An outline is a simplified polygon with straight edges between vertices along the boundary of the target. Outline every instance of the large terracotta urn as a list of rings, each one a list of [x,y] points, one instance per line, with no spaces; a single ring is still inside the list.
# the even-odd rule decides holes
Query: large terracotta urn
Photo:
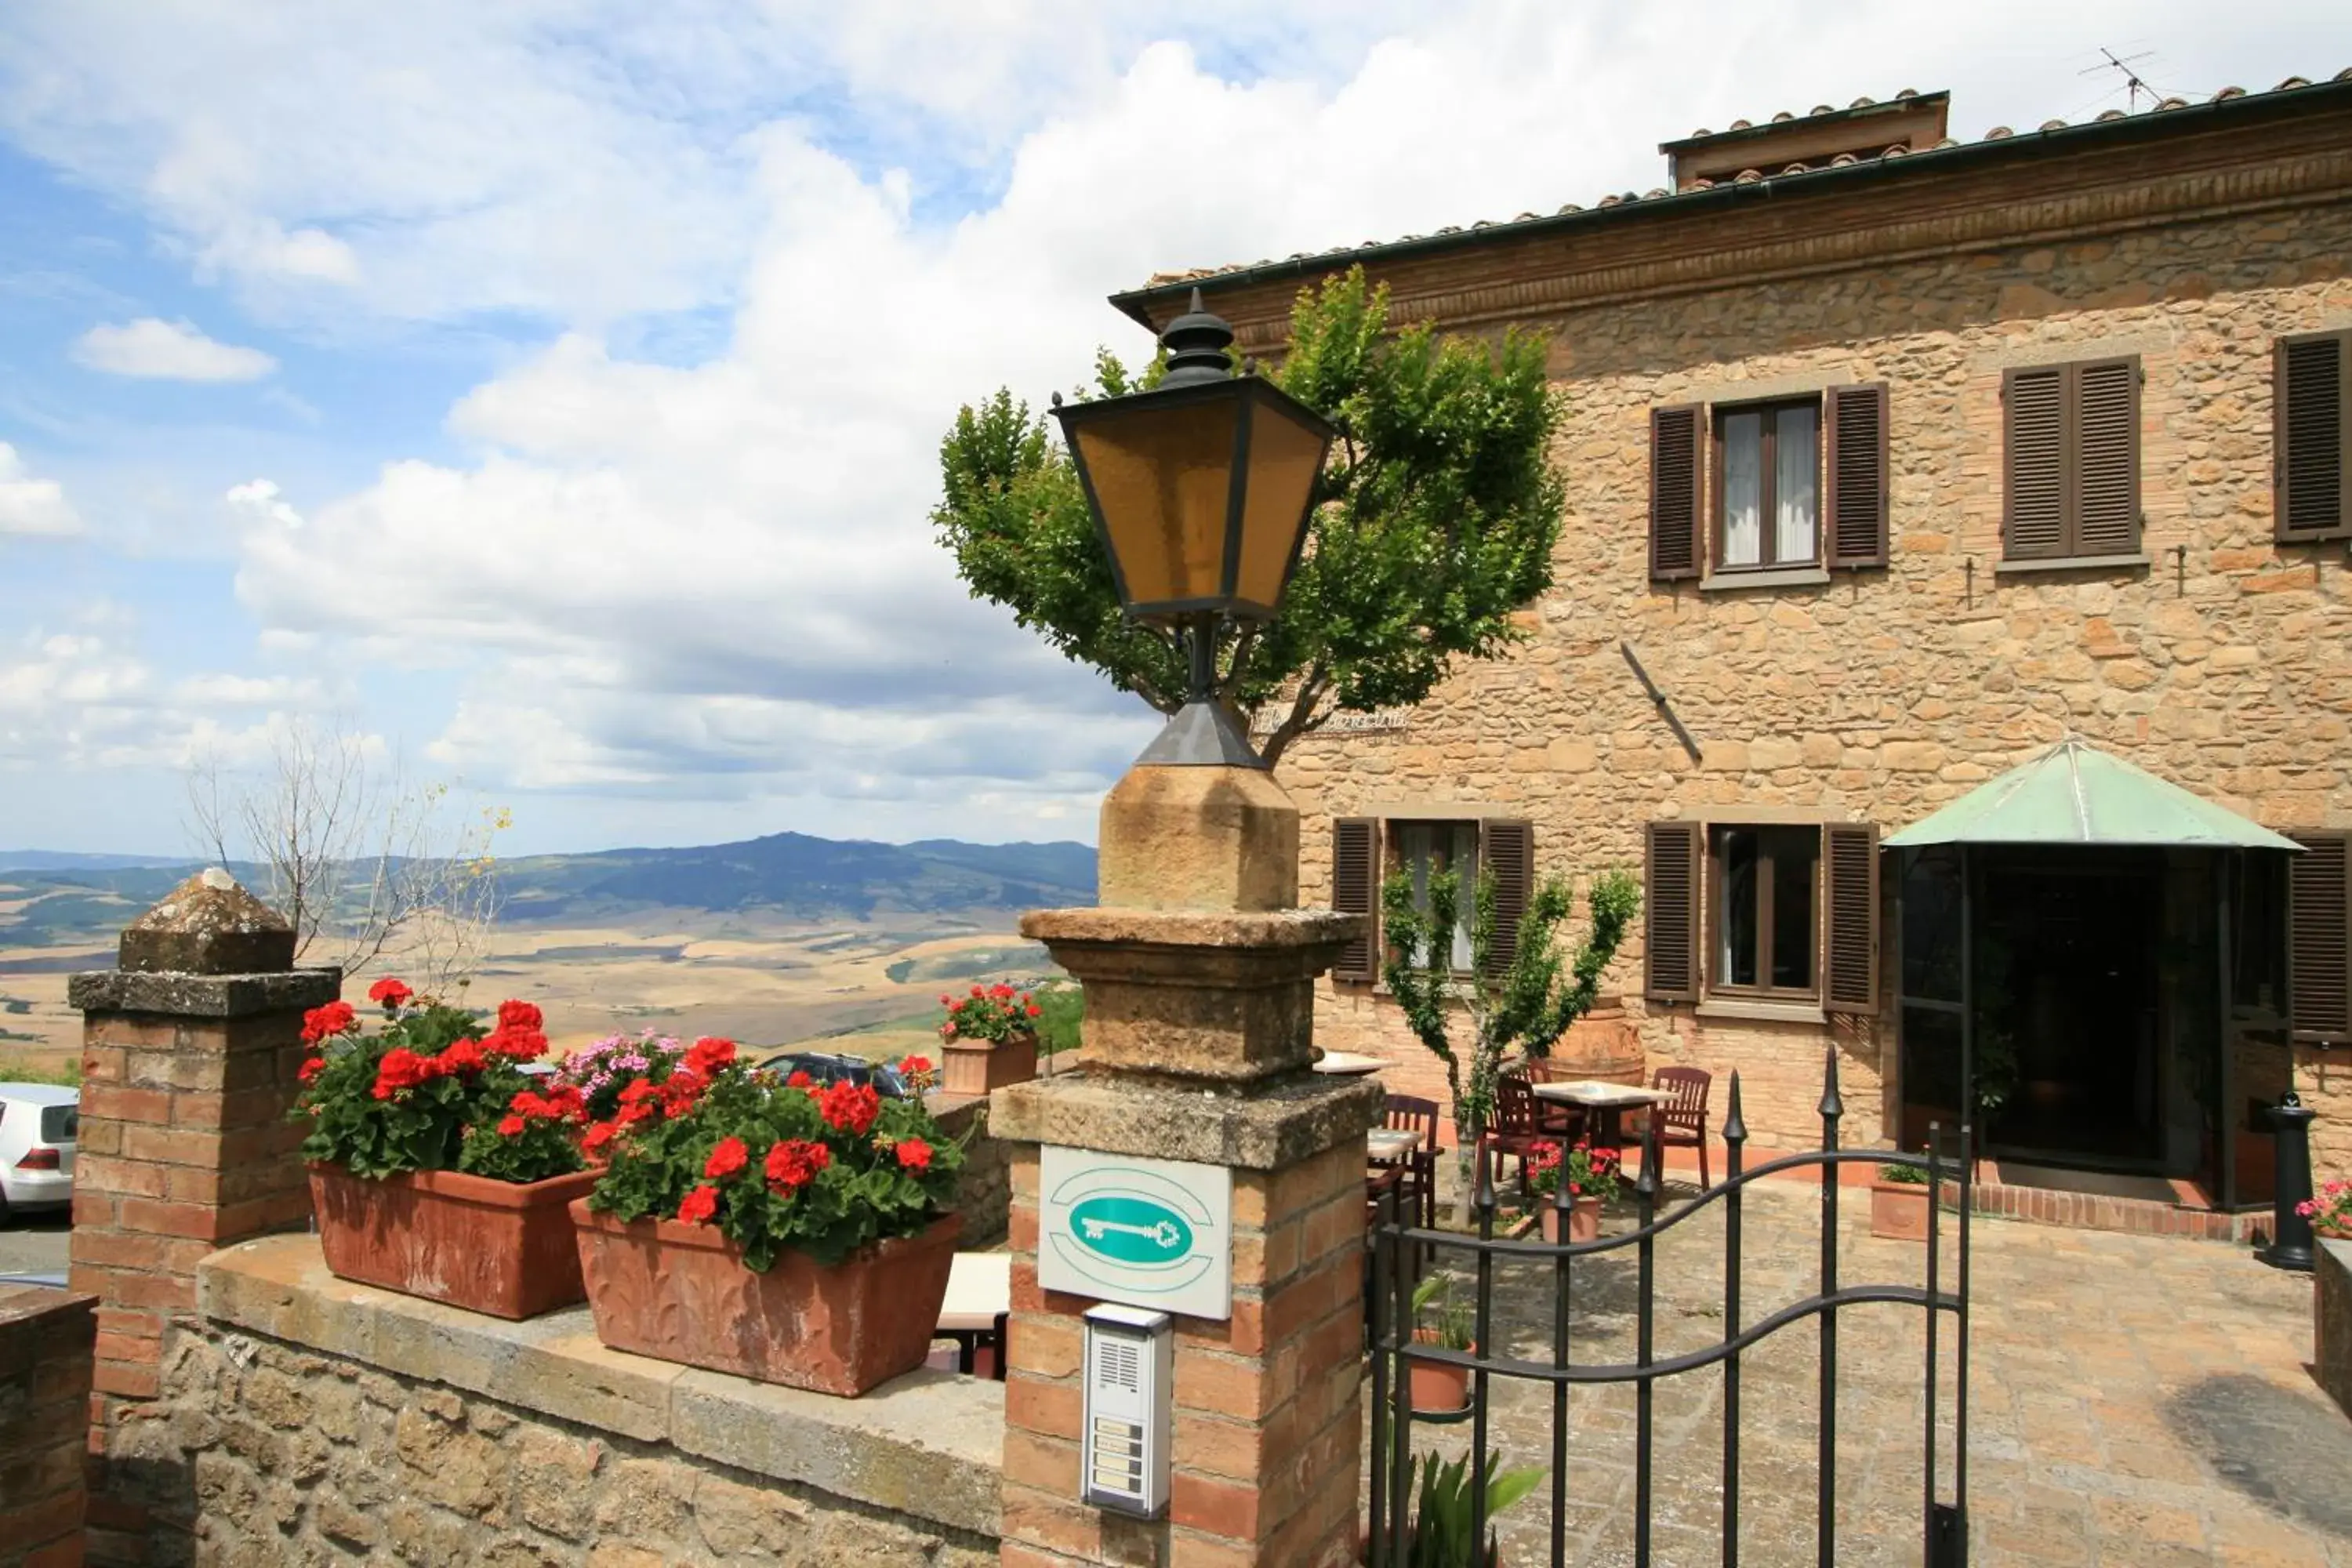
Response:
[[[324,1261],[337,1277],[498,1317],[520,1321],[581,1301],[585,1294],[569,1205],[588,1193],[598,1176],[593,1169],[522,1184],[448,1170],[411,1172],[379,1179],[356,1178],[339,1164],[311,1163],[310,1180]]]

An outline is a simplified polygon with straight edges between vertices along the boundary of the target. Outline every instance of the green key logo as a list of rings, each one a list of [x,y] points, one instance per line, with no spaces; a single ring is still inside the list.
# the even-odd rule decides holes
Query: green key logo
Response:
[[[1184,1258],[1192,1249],[1194,1233],[1192,1225],[1176,1209],[1148,1196],[1103,1193],[1075,1204],[1069,1214],[1070,1229],[1085,1248],[1122,1265],[1147,1267],[1172,1263]]]

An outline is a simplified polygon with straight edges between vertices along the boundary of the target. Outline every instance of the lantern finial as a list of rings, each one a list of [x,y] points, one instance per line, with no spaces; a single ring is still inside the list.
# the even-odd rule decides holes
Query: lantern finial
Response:
[[[1173,387],[1226,379],[1232,373],[1227,351],[1235,337],[1229,323],[1205,310],[1199,288],[1193,288],[1188,310],[1171,321],[1160,336],[1160,342],[1168,353],[1168,373],[1161,384]]]

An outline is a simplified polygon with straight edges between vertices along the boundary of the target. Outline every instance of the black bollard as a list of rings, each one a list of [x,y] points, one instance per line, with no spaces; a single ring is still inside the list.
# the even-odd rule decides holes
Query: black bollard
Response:
[[[2291,1087],[2268,1112],[2275,1127],[2275,1173],[2273,1224],[2272,1244],[2260,1254],[2263,1261],[2281,1269],[2311,1272],[2315,1267],[2313,1229],[2309,1218],[2297,1210],[2313,1196],[2309,1148],[2309,1128],[2317,1113],[2304,1106]]]

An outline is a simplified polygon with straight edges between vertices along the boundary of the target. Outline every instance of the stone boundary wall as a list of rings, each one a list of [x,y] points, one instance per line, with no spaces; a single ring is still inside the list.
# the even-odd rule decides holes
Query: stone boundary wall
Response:
[[[2321,1239],[2315,1245],[2315,1369],[2320,1384],[2347,1415],[2352,1417],[2352,1241]]]
[[[47,1288],[0,1286],[0,1568],[75,1568],[83,1562],[82,1536],[87,1501],[84,1467],[96,1338],[95,1298]]]
[[[583,1307],[513,1324],[334,1279],[311,1237],[260,1238],[212,1256],[199,1268],[199,1323],[173,1332],[164,1349],[161,1398],[116,1450],[154,1479],[178,1478],[192,1538],[150,1540],[152,1561],[485,1563],[513,1568],[673,1568],[722,1564],[904,1564],[975,1568],[997,1563],[1004,1386],[923,1370],[852,1402],[605,1351]]]
[[[984,1250],[1006,1237],[1011,1197],[1011,1149],[992,1135],[989,1126],[990,1096],[929,1095],[928,1104],[946,1137],[965,1139],[965,1165],[960,1176],[954,1206],[964,1221],[957,1244],[960,1250]]]

